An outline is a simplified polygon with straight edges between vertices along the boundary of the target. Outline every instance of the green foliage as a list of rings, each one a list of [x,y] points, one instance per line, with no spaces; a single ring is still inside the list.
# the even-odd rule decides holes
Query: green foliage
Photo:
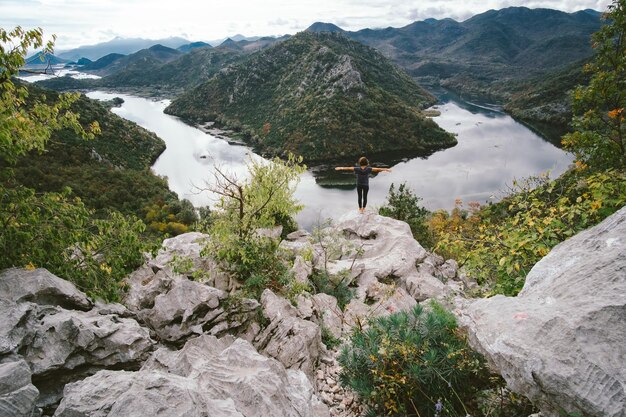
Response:
[[[312,291],[315,293],[324,293],[333,296],[337,299],[338,306],[343,310],[354,296],[354,291],[349,287],[350,279],[350,270],[347,269],[335,274],[330,273],[328,269],[328,262],[334,260],[340,259],[345,256],[353,256],[355,260],[362,254],[362,248],[356,248],[352,241],[347,240],[341,232],[332,227],[332,219],[327,219],[313,228],[310,240],[319,248],[322,261],[320,269],[314,269],[310,280],[312,284]]]
[[[339,357],[342,370],[340,377],[341,383],[351,388],[364,399],[372,415],[405,416],[432,416],[437,400],[441,399],[448,416],[472,414],[471,405],[472,399],[478,391],[488,386],[489,380],[484,360],[469,348],[466,339],[457,328],[454,316],[433,302],[428,310],[418,306],[411,312],[401,312],[371,320],[367,328],[357,328],[350,338],[351,344],[344,347]]]
[[[314,293],[324,293],[332,296],[337,299],[337,303],[340,309],[344,310],[346,306],[354,296],[354,290],[349,287],[349,271],[342,271],[342,273],[336,274],[331,274],[325,270],[315,270],[310,278]]]
[[[150,170],[150,166],[165,149],[165,143],[153,133],[112,113],[103,104],[82,96],[70,106],[82,124],[96,119],[102,130],[93,140],[87,141],[70,129],[63,129],[52,132],[44,153],[31,152],[19,158],[14,166],[15,179],[20,183],[39,192],[60,192],[66,187],[70,187],[75,195],[81,198],[87,207],[95,209],[97,216],[104,216],[106,211],[112,209],[142,218],[149,226],[148,231],[153,234],[177,235],[185,232],[198,220],[194,209],[189,201],[179,201],[175,193],[169,190],[165,179],[157,177]],[[27,111],[34,100],[45,100],[48,104],[60,96],[54,92],[46,92],[31,85],[24,85],[29,95]]]
[[[342,343],[340,339],[336,338],[328,328],[323,325],[321,327],[321,336],[322,342],[328,349],[332,350],[336,347],[340,345]]]
[[[567,173],[553,182],[544,177],[532,179],[516,184],[512,194],[497,204],[480,207],[475,203],[466,211],[460,201],[451,214],[441,211],[435,213],[429,221],[429,226],[438,240],[435,249],[445,257],[457,259],[477,281],[485,286],[488,294],[498,293],[515,296],[522,288],[527,274],[535,263],[548,253],[555,245],[579,232],[600,222],[626,204],[626,173],[612,169],[596,172],[579,169]]]
[[[216,74],[212,79],[180,96],[165,111],[198,122],[215,121],[241,133],[244,138],[264,153],[281,156],[291,152],[304,156],[307,161],[341,157],[341,154],[368,153],[398,150],[421,150],[453,146],[457,142],[455,138],[438,127],[433,121],[422,116],[421,109],[434,101],[433,97],[417,86],[411,78],[376,51],[338,34],[303,32],[255,54],[243,63]]]
[[[614,0],[605,16],[605,23],[601,29],[593,35],[593,45],[597,52],[594,61],[586,66],[586,70],[593,75],[588,86],[576,88],[573,96],[575,117],[573,121],[574,132],[563,137],[563,144],[565,148],[575,153],[578,160],[595,168],[601,169],[610,167],[626,169],[626,2],[622,0]]]
[[[52,132],[64,128],[70,129],[84,138],[93,138],[100,130],[97,122],[92,122],[86,130],[78,123],[78,115],[70,111],[71,104],[78,99],[78,94],[68,94],[60,95],[54,104],[47,104],[44,99],[30,100],[29,106],[24,106],[29,98],[27,88],[14,84],[12,77],[16,76],[20,67],[25,63],[24,57],[30,47],[39,48],[43,46],[43,33],[41,29],[25,31],[19,26],[10,32],[0,27],[0,163],[13,163],[21,156],[32,150],[42,151]],[[49,42],[45,45],[44,53],[52,52],[53,43]]]
[[[9,33],[0,28],[0,269],[10,267],[44,267],[63,278],[70,280],[89,295],[111,301],[118,301],[123,290],[121,279],[143,262],[143,252],[152,248],[141,236],[145,228],[142,222],[115,212],[103,211],[98,219],[66,186],[60,186],[58,192],[38,193],[20,183],[12,166],[31,152],[41,152],[55,132],[69,135],[81,143],[100,133],[99,123],[82,120],[73,107],[79,100],[78,95],[45,95],[42,91],[15,84],[13,77],[24,63],[24,56],[29,47],[42,47],[42,33],[40,29],[25,31],[18,27]],[[43,52],[51,52],[52,44],[48,43]],[[88,124],[87,130],[82,127],[81,121]]]
[[[136,219],[112,211],[105,219],[94,219],[91,213],[78,198],[71,197],[69,190],[59,193],[45,193],[38,196],[33,190],[20,186],[9,188],[0,185],[0,238],[0,269],[14,266],[31,268],[42,267],[74,283],[89,295],[109,301],[119,301],[123,290],[121,281],[130,272],[143,263],[143,253],[154,248],[140,236],[146,226]]]
[[[211,239],[205,252],[217,258],[225,269],[240,279],[251,293],[257,296],[267,287],[278,290],[289,282],[289,272],[278,251],[279,239],[266,232],[293,216],[302,208],[293,197],[300,173],[306,168],[301,165],[301,159],[290,156],[286,162],[277,158],[266,164],[259,160],[251,158],[248,163],[248,171],[250,178],[244,182],[216,168],[215,182],[211,189],[221,196],[209,229]]]
[[[415,239],[426,248],[432,248],[433,239],[427,226],[426,221],[430,215],[429,211],[419,205],[419,203],[422,199],[414,194],[406,185],[406,183],[401,183],[396,192],[394,184],[390,186],[386,204],[379,209],[379,214],[385,216],[400,220],[408,223]]]

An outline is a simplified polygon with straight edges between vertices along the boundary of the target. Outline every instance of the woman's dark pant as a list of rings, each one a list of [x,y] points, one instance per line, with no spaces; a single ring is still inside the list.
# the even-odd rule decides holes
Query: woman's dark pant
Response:
[[[359,208],[365,208],[367,204],[367,197],[369,189],[369,186],[363,185],[357,185],[357,189],[358,199]]]

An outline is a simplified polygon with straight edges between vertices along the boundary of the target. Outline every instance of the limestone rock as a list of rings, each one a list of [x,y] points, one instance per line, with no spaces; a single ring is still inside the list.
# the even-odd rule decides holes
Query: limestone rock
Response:
[[[296,281],[302,283],[307,283],[309,276],[313,273],[313,268],[310,262],[306,262],[302,256],[298,255],[295,258],[294,263],[291,269],[291,273],[293,274]]]
[[[168,373],[111,371],[104,370],[84,380],[66,386],[63,399],[55,413],[54,417],[104,417],[108,416],[125,417],[145,416],[166,417],[188,416],[193,417],[244,417],[236,409],[232,400],[215,400],[205,397],[203,390],[196,381]]]
[[[33,333],[32,328],[36,320],[37,306],[31,303],[22,303],[18,304],[10,300],[0,299],[0,315],[2,318],[0,321],[0,355],[4,355],[16,351],[25,344],[28,344]]]
[[[311,236],[309,232],[305,230],[298,230],[293,232],[292,232],[287,235],[286,238],[287,241],[297,241],[308,242],[310,237]]]
[[[171,269],[175,270],[188,277],[196,277],[211,286],[226,291],[230,291],[239,285],[225,273],[219,270],[217,264],[213,259],[200,255],[205,243],[209,239],[209,235],[196,232],[189,232],[164,240],[162,248],[154,259],[148,261],[147,266],[155,271]]]
[[[142,267],[130,274],[126,280],[128,291],[124,299],[124,304],[132,311],[137,312],[143,309],[149,309],[153,307],[156,297],[170,290],[175,282],[186,280],[184,276],[174,273],[168,268],[159,270],[155,273],[153,269],[147,265],[142,266]]]
[[[55,415],[59,417],[134,416],[141,415],[160,416],[246,416],[279,416],[325,417],[329,415],[328,410],[314,395],[312,386],[302,372],[285,369],[278,361],[258,354],[248,342],[230,337],[219,339],[206,334],[187,342],[181,350],[175,351],[164,348],[157,350],[151,359],[147,361],[139,372],[102,371],[83,381],[67,386],[64,398]]]
[[[31,371],[28,365],[23,359],[11,358],[0,363],[0,417],[30,417],[35,414],[36,406],[36,400],[39,394],[38,390],[31,382]]]
[[[205,258],[200,255],[204,242],[209,239],[209,235],[204,234],[197,232],[188,232],[163,241],[162,248],[154,259],[149,262],[150,266],[153,266],[159,269],[164,269],[171,266],[171,262],[177,259],[186,259],[191,261],[193,265],[191,269],[209,269],[210,266]],[[192,272],[191,270],[185,272]]]
[[[78,290],[73,284],[54,275],[45,269],[40,268],[33,270],[12,268],[0,272],[0,297],[11,300],[18,303],[27,301],[42,305],[57,305],[68,309],[89,310],[92,306],[92,304],[85,294]]]
[[[156,297],[152,308],[139,311],[138,316],[154,330],[160,339],[175,343],[181,343],[191,337],[206,333],[220,335],[230,332],[245,331],[245,327],[251,320],[254,312],[259,305],[255,300],[244,299],[236,305],[226,307],[228,297],[227,293],[204,284],[183,279],[174,281],[170,290]]]
[[[406,287],[407,292],[419,302],[432,298],[436,299],[444,297],[449,292],[449,288],[440,280],[429,274],[421,272],[416,273],[418,274],[412,274],[404,278],[402,283]]]
[[[85,312],[65,310],[57,307],[50,307],[49,310],[40,312],[43,316],[34,329],[32,341],[20,351],[35,375],[44,375],[59,370],[71,370],[87,365],[104,367],[111,366],[136,366],[148,357],[154,345],[147,329],[142,327],[134,320],[113,315],[101,315],[96,311]]]
[[[263,292],[261,299],[264,315],[270,320],[270,324],[255,338],[254,345],[259,352],[278,360],[287,368],[292,369],[303,370],[311,379],[314,373],[315,365],[319,358],[322,344],[321,339],[321,332],[319,326],[314,323],[302,319],[297,316],[297,309],[290,305],[288,301],[275,295],[271,290],[267,289]]]
[[[322,293],[316,294],[312,297],[314,311],[320,325],[325,327],[335,338],[341,338],[343,329],[343,313],[339,307],[335,297]]]
[[[486,355],[490,363],[498,369],[513,390],[525,395],[539,407],[545,416],[559,416],[559,409],[588,416],[623,417],[626,409],[626,264],[626,207],[598,225],[581,233],[558,245],[530,271],[523,289],[517,297],[498,296],[464,303],[459,310],[461,324],[468,329],[472,345]]]
[[[359,271],[357,297],[364,301],[366,288],[378,281],[388,282],[395,281],[403,276],[416,272],[416,263],[424,259],[428,254],[423,248],[413,237],[409,226],[404,222],[381,216],[372,213],[360,214],[355,212],[346,214],[340,219],[335,227],[355,242],[356,246],[362,249],[362,253],[354,263],[354,267]]]

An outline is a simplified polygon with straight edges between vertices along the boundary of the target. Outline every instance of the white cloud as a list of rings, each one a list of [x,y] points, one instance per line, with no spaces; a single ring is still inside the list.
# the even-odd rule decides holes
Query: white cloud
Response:
[[[542,7],[553,8],[569,12],[589,8],[604,10],[611,0],[432,0],[428,1],[354,0],[189,0],[0,0],[0,26],[7,28],[19,25],[29,28],[42,27],[47,34],[58,34],[57,44],[60,49],[109,40],[114,36],[156,38],[185,35],[191,40],[212,40],[241,33],[245,35],[280,35],[303,30],[316,20],[335,23],[348,30],[357,30],[367,27],[404,26],[416,20],[422,20],[429,17],[440,18],[450,17],[461,21],[477,13],[510,6]]]

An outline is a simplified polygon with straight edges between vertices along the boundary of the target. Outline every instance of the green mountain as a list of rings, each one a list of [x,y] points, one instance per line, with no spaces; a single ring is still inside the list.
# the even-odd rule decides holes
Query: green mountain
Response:
[[[315,22],[306,29],[307,32],[341,32],[339,33],[345,32],[343,29],[336,25],[331,23],[317,22]]]
[[[455,138],[441,129],[431,120],[422,115],[421,110],[435,102],[434,98],[377,51],[337,33],[302,32],[255,54],[243,62],[220,71],[211,80],[187,92],[172,102],[165,111],[194,122],[216,121],[220,124],[242,131],[252,145],[262,152],[271,155],[283,155],[289,151],[304,156],[308,161],[393,151],[422,151],[453,146],[456,142]]]
[[[244,41],[235,42],[236,47],[201,47],[193,48],[185,53],[167,48],[161,48],[162,54],[155,54],[155,47],[127,56],[111,54],[83,67],[82,70],[106,75],[100,79],[75,79],[68,76],[55,78],[39,82],[41,86],[59,91],[72,90],[85,90],[103,87],[120,90],[129,89],[136,94],[155,95],[178,95],[184,90],[205,82],[218,72],[229,65],[243,60],[254,51],[267,47],[279,41],[275,38],[261,38],[254,41]]]
[[[188,52],[192,50],[193,49],[207,47],[211,47],[211,45],[205,42],[200,41],[198,42],[193,42],[188,44],[182,45],[176,49],[182,52]]]
[[[589,37],[600,28],[601,22],[599,14],[590,10],[570,13],[547,9],[530,9],[523,7],[512,7],[499,10],[492,10],[475,16],[463,22],[457,22],[451,19],[419,21],[401,28],[367,29],[356,32],[344,32],[348,37],[374,47],[403,68],[420,82],[428,84],[439,84],[459,92],[488,95],[492,83],[498,81],[527,79],[563,69],[593,54]]]
[[[113,74],[123,69],[140,70],[171,61],[183,55],[184,53],[174,49],[157,44],[129,55],[121,56],[117,54],[111,54],[104,57],[83,68],[84,71],[90,71],[103,76]]]
[[[189,52],[178,56],[174,59],[166,62],[144,60],[139,64],[131,64],[111,75],[98,80],[98,85],[112,88],[121,87],[157,87],[164,90],[181,89],[191,87],[206,81],[226,66],[241,59],[243,53],[226,48],[213,48],[207,47],[193,49]]]
[[[87,65],[93,63],[93,61],[87,58],[83,57],[76,62],[77,65],[83,65],[81,66]]]
[[[587,85],[591,76],[583,71],[584,64],[589,60],[584,60],[558,71],[537,77],[512,83],[501,83],[501,89],[507,93],[507,101],[504,109],[514,117],[533,127],[545,136],[559,142],[563,132],[567,130],[572,117],[572,107],[571,94],[578,85]]]
[[[25,59],[25,63],[27,67],[38,66],[42,66],[62,64],[68,62],[68,60],[63,59],[54,55],[54,54],[49,53],[38,52],[33,55]]]
[[[110,66],[116,61],[126,56],[125,55],[116,53],[112,53],[104,56],[90,63],[85,65],[82,69],[84,71],[91,71],[95,72],[103,69]]]

